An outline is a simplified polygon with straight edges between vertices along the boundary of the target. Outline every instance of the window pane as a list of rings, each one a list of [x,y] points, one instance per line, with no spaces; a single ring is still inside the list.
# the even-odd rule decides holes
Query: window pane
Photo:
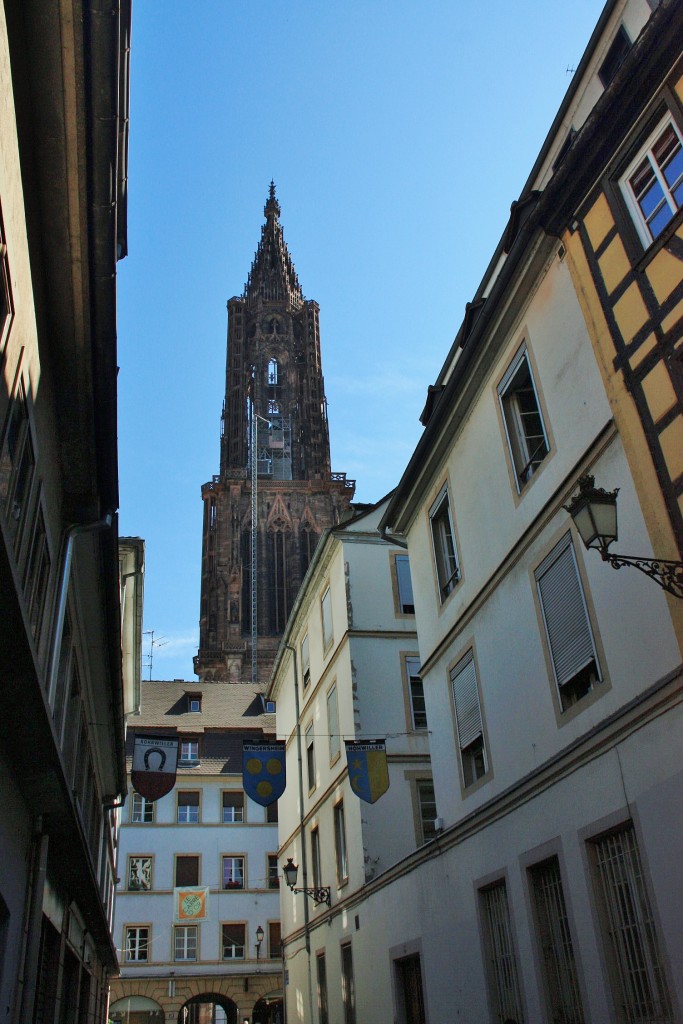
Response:
[[[223,889],[242,889],[244,886],[244,859],[241,857],[223,857]]]
[[[223,959],[244,959],[245,947],[245,925],[240,923],[222,924],[222,955]]]
[[[331,605],[331,597],[329,587],[323,596],[321,605],[322,609],[323,645],[325,651],[332,642],[333,637]]]
[[[337,876],[337,885],[343,885],[348,879],[348,870],[345,828],[344,811],[343,803],[339,803],[334,809],[335,845]]]
[[[328,729],[329,737],[329,757],[331,762],[336,759],[340,752],[339,718],[338,711],[337,690],[335,685],[329,692],[327,698]]]
[[[138,891],[149,891],[151,888],[151,879],[152,861],[151,857],[137,857],[131,856],[129,859],[128,889]]]
[[[222,817],[223,823],[241,823],[244,819],[244,794],[241,792],[224,792],[222,798]]]
[[[423,730],[428,728],[423,683],[419,675],[420,659],[415,657],[407,657],[405,660],[408,679],[412,726],[416,730]]]
[[[409,563],[408,555],[397,555],[395,560],[399,598],[399,605],[401,613],[410,614],[414,614],[414,604],[412,584]]]
[[[436,836],[435,820],[437,815],[434,787],[432,782],[427,780],[417,782],[417,792],[419,805],[421,834],[421,840],[424,844]]]

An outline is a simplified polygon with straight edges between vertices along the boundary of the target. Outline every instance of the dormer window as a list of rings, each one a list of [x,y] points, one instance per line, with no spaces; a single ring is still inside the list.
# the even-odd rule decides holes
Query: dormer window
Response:
[[[186,693],[187,705],[187,713],[201,713],[202,709],[202,693]]]

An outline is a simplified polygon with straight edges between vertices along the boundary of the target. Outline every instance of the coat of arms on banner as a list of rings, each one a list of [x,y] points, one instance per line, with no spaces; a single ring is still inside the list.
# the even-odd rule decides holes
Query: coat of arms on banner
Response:
[[[263,806],[267,806],[275,802],[284,792],[286,782],[285,759],[285,742],[260,743],[244,741],[243,746],[243,780],[244,790],[251,799]]]
[[[361,799],[371,804],[384,794],[389,787],[389,777],[385,741],[378,740],[369,742],[346,741],[347,759],[350,785],[354,793]]]
[[[175,922],[180,923],[191,921],[204,920],[208,918],[208,897],[209,891],[208,887],[201,887],[186,886],[174,888]]]
[[[176,778],[178,747],[178,736],[166,736],[149,734],[145,735],[135,734],[131,778],[134,789],[148,801],[155,801],[173,789]]]

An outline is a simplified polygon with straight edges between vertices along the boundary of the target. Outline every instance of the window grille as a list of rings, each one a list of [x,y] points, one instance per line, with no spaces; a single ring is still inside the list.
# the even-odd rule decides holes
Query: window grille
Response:
[[[486,930],[488,958],[493,997],[497,1020],[512,1019],[521,1024],[524,1020],[519,988],[517,961],[514,948],[505,881],[502,881],[481,892]]]
[[[558,859],[553,858],[530,869],[539,940],[542,957],[542,966],[550,1012],[549,1018],[558,1024],[584,1024],[584,1018],[571,936],[564,898]]]
[[[639,852],[633,827],[629,827],[593,842],[598,885],[603,901],[608,944],[611,948],[618,981],[617,1002],[622,1011],[623,1020],[631,1024],[650,1024],[673,1021],[650,903],[644,881]]]

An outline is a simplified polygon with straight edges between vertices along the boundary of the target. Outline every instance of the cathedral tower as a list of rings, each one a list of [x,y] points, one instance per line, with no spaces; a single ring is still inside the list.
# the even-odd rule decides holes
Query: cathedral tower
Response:
[[[226,387],[221,426],[220,473],[202,487],[204,507],[199,652],[195,659],[195,671],[201,679],[236,681],[252,678],[252,592],[256,594],[257,667],[259,680],[267,680],[287,618],[321,532],[337,522],[354,495],[354,482],[331,470],[327,413],[320,353],[319,308],[315,301],[305,300],[283,236],[278,202],[272,181],[260,240],[243,294],[228,301]],[[251,577],[252,510],[255,514],[256,556],[255,589]],[[256,508],[252,508],[252,457],[256,456]],[[256,417],[256,449],[252,452]]]

